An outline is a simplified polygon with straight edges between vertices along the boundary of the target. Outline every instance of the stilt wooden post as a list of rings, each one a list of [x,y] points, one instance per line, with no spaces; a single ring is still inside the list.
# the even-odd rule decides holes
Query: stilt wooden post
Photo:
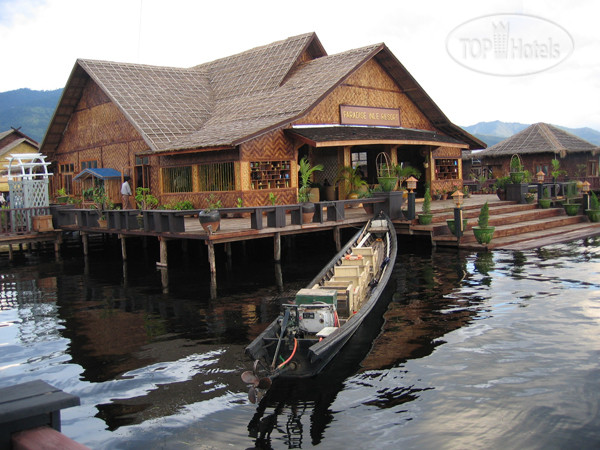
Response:
[[[159,237],[160,256],[160,260],[157,264],[158,266],[163,267],[167,267],[168,265],[168,258],[167,243],[167,239],[163,238],[164,237]]]
[[[127,261],[126,241],[126,237],[123,235],[119,235],[119,236],[121,243],[121,247],[122,259],[123,261]]]
[[[12,243],[8,245],[9,251],[9,261],[13,261],[14,255]]]
[[[341,249],[341,244],[340,227],[334,227],[333,231],[334,233],[334,239],[336,247],[336,251],[338,251],[338,253]]]
[[[208,242],[207,240],[208,252],[208,260],[211,274],[216,274],[216,266],[215,253],[214,246],[213,242],[209,240]]]
[[[81,235],[83,247],[83,252],[84,256],[88,256],[89,249],[88,234],[84,232],[82,232]]]
[[[55,260],[58,261],[60,260],[60,251],[62,240],[62,234],[57,234],[57,236],[54,242]]]
[[[281,234],[279,233],[275,233],[274,238],[274,258],[275,262],[280,262],[281,260]]]

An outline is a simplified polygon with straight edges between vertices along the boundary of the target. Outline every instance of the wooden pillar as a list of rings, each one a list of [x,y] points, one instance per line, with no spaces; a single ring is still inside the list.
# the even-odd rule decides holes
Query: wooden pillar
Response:
[[[212,241],[208,240],[207,242],[208,250],[208,260],[211,274],[216,274],[216,265],[215,254],[214,245]]]
[[[127,261],[126,241],[126,237],[123,235],[119,235],[119,238],[121,242],[121,247],[122,259],[123,261]]]
[[[168,258],[167,243],[167,239],[163,238],[164,237],[159,237],[160,255],[160,260],[157,264],[158,266],[163,267],[167,267],[168,265]]]
[[[341,249],[341,244],[340,227],[336,226],[333,230],[334,234],[334,239],[336,247],[336,251],[338,251],[338,253]]]
[[[89,248],[88,236],[87,233],[83,232],[81,232],[81,236],[83,247],[83,252],[84,256],[88,256]]]
[[[12,243],[8,245],[9,251],[9,261],[13,261],[14,255]]]
[[[276,262],[280,262],[281,260],[281,234],[279,233],[275,233],[274,238],[274,261]]]
[[[57,234],[57,235],[54,242],[55,260],[58,261],[60,260],[60,249],[62,241],[62,234]]]

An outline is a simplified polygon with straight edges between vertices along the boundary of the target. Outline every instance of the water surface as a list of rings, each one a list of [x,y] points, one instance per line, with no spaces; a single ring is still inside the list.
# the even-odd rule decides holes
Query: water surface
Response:
[[[0,260],[0,387],[40,378],[81,398],[82,406],[62,411],[63,433],[93,448],[370,448],[597,448],[600,444],[600,263],[600,239],[591,239],[524,252],[467,253],[432,251],[426,247],[401,249],[395,266],[393,294],[383,320],[372,320],[328,372],[308,383],[276,383],[259,405],[250,404],[239,375],[248,365],[242,350],[278,313],[278,305],[305,284],[335,252],[331,236],[299,238],[285,245],[280,285],[270,258],[271,245],[258,242],[232,248],[235,258],[229,265],[223,252],[216,255],[219,265],[218,298],[211,300],[204,248],[192,245],[184,252],[170,245],[169,292],[163,292],[155,247],[129,243],[130,262],[122,264],[118,243],[98,242],[87,260],[74,247],[56,264],[51,253],[21,256],[16,265]],[[309,253],[305,249],[316,245],[321,251]]]

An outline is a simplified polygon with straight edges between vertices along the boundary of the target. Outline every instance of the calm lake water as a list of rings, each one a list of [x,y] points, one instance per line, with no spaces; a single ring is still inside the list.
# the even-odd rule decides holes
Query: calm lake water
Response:
[[[396,264],[391,298],[384,320],[376,318],[361,331],[328,372],[309,383],[276,383],[259,405],[250,404],[240,374],[249,367],[242,350],[278,313],[279,304],[310,280],[335,252],[330,235],[300,237],[285,248],[279,283],[271,259],[271,240],[251,242],[233,247],[234,262],[228,264],[224,253],[218,252],[218,298],[211,300],[205,250],[193,243],[183,253],[174,242],[169,248],[169,293],[162,292],[161,273],[155,269],[159,249],[134,242],[128,244],[129,263],[121,263],[119,242],[95,242],[86,261],[77,247],[66,250],[60,262],[54,262],[53,253],[23,255],[12,265],[0,258],[0,388],[38,378],[80,397],[83,405],[62,411],[63,433],[94,449],[137,448],[356,448],[360,449],[519,448],[599,448],[600,444],[600,241],[596,238],[524,252],[463,253],[431,250],[426,245],[401,249]],[[318,254],[308,254],[308,248],[319,248]]]

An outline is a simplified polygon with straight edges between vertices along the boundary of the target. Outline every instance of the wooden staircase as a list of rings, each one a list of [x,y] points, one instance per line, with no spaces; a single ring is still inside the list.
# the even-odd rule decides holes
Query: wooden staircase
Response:
[[[555,207],[547,209],[539,209],[536,204],[517,204],[510,202],[499,202],[490,205],[490,212],[489,225],[496,227],[492,242],[486,246],[477,243],[471,229],[476,226],[480,208],[474,207],[463,209],[463,218],[468,219],[467,228],[459,241],[455,236],[451,234],[446,224],[446,219],[454,219],[452,209],[437,211],[434,215],[431,226],[413,225],[415,232],[425,233],[429,231],[433,244],[439,246],[447,246],[471,249],[527,249],[592,235],[600,234],[600,224],[590,223],[585,215],[567,216],[562,207]]]

